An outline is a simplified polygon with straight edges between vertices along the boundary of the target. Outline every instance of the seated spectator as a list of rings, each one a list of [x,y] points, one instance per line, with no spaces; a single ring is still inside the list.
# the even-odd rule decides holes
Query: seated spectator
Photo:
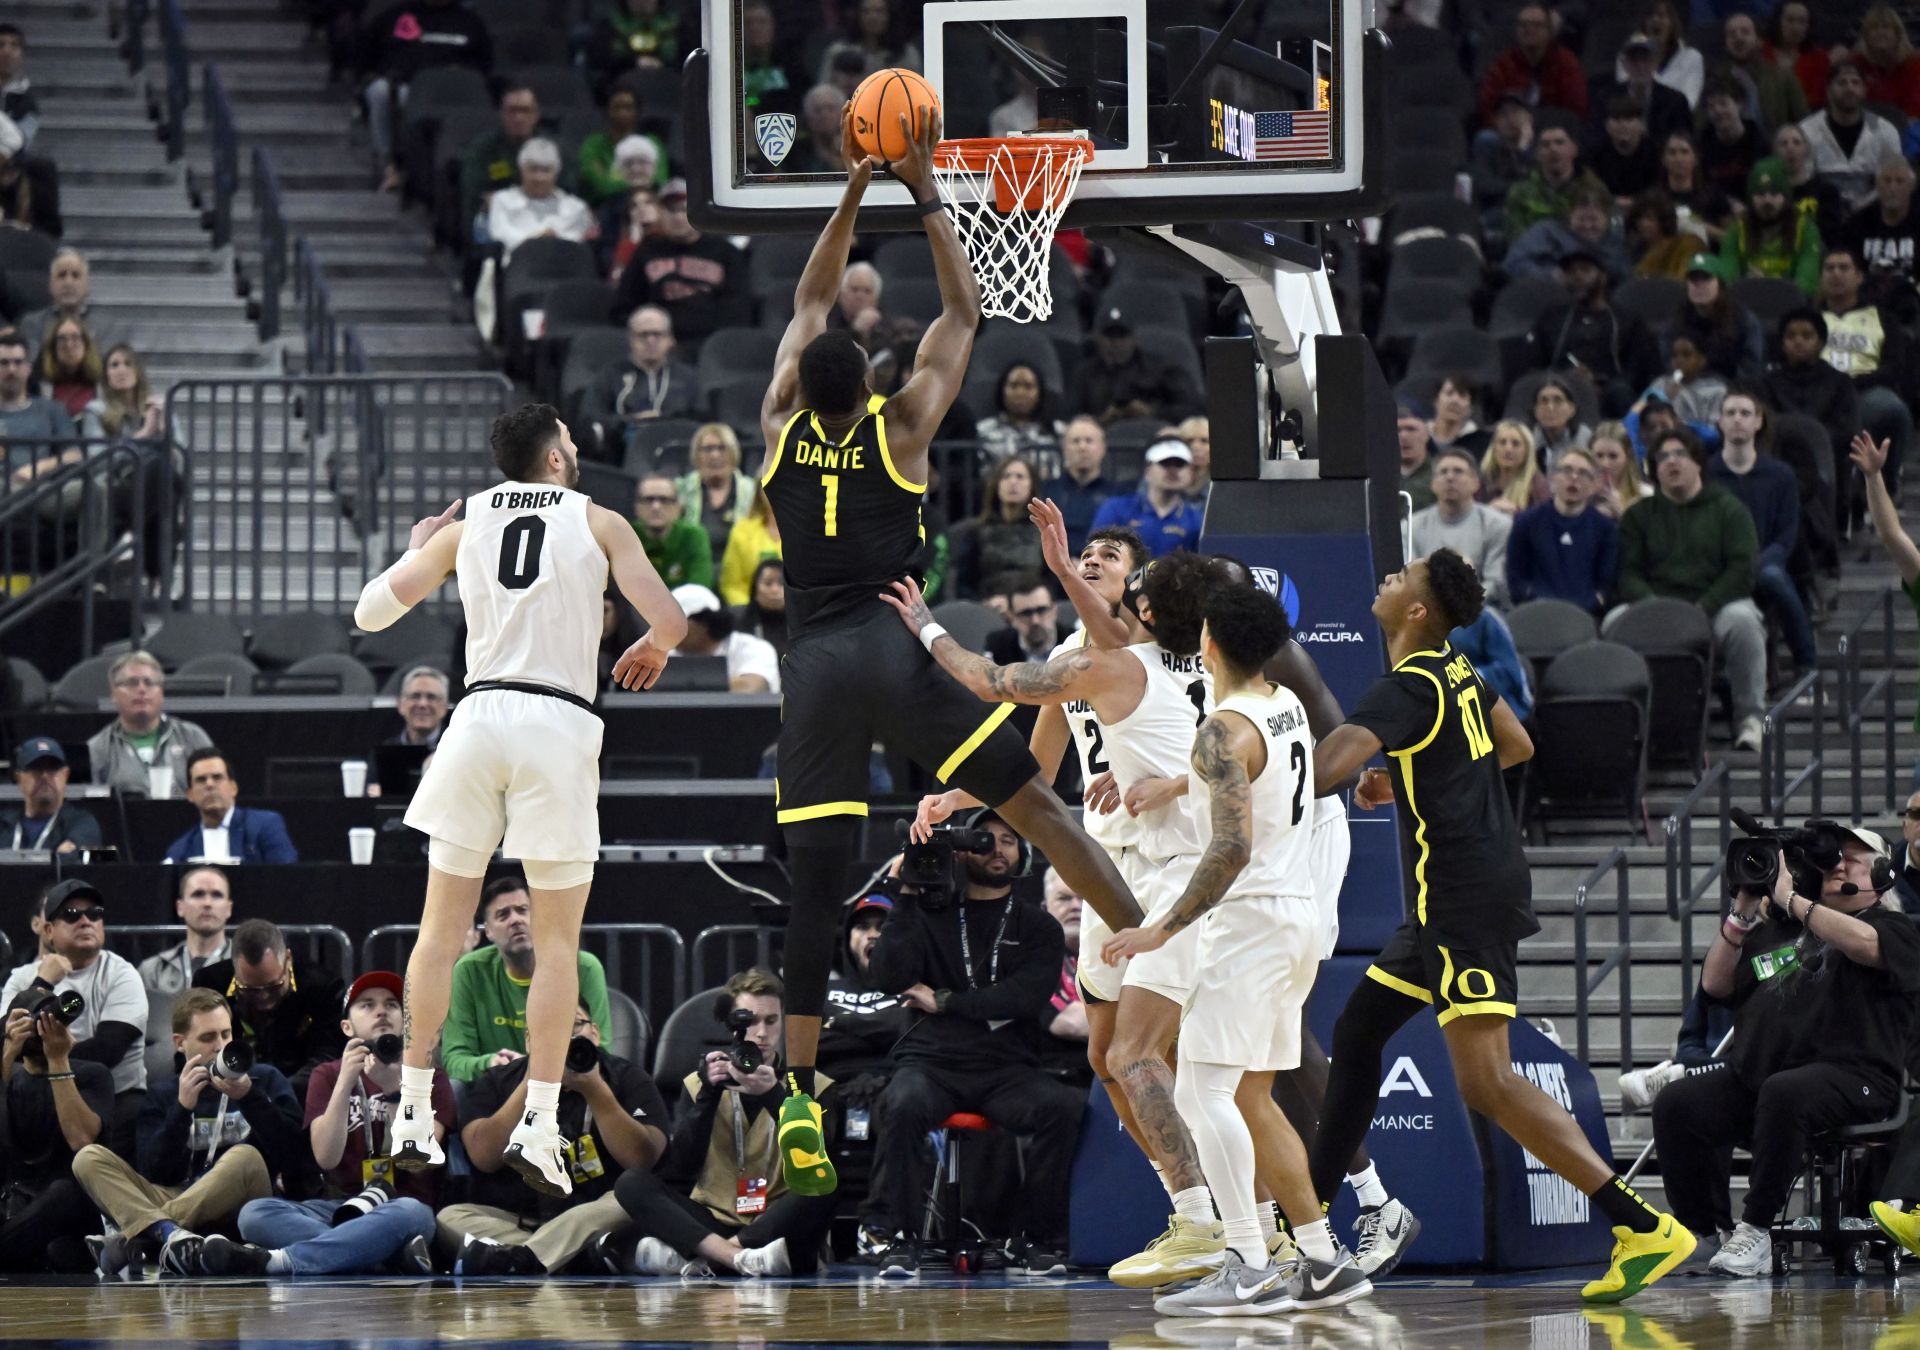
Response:
[[[510,79],[501,87],[498,96],[499,125],[475,138],[464,150],[461,165],[461,220],[463,229],[484,220],[493,194],[518,182],[520,172],[519,155],[523,146],[541,130],[542,118],[537,94],[529,85]]]
[[[1016,455],[1034,465],[1044,479],[1060,476],[1062,424],[1053,416],[1051,395],[1034,365],[1016,359],[1003,370],[996,386],[994,413],[978,422],[976,429],[981,457],[997,462]]]
[[[1660,489],[1622,516],[1617,596],[1622,605],[1657,596],[1679,599],[1697,605],[1711,617],[1719,667],[1725,670],[1732,686],[1737,750],[1760,749],[1766,684],[1766,643],[1764,622],[1752,596],[1757,537],[1751,517],[1733,495],[1705,478],[1706,453],[1698,437],[1684,427],[1663,431],[1648,447]]]
[[[558,145],[543,136],[529,139],[518,151],[519,178],[517,184],[504,186],[492,194],[488,210],[487,237],[502,248],[502,261],[509,264],[518,246],[530,238],[549,237],[580,243],[596,237],[598,224],[586,201],[558,187],[561,161]]]
[[[1811,142],[1798,123],[1778,128],[1773,139],[1773,155],[1786,166],[1790,183],[1790,201],[1796,209],[1811,209],[1824,241],[1835,238],[1852,208],[1834,184],[1816,173]]]
[[[1791,73],[1769,58],[1763,46],[1755,18],[1745,12],[1726,15],[1723,26],[1723,60],[1720,69],[1749,89],[1750,114],[1763,129],[1770,130],[1804,119],[1808,111],[1807,96]]]
[[[707,586],[686,583],[673,589],[673,596],[688,618],[688,632],[674,652],[688,656],[715,656],[725,658],[730,693],[779,693],[781,689],[778,654],[768,641],[736,629],[732,613]]]
[[[531,898],[523,877],[505,874],[489,881],[483,890],[474,924],[483,931],[487,943],[461,957],[455,965],[441,1045],[441,1062],[454,1082],[470,1083],[490,1069],[523,1057],[526,1050],[526,1001],[535,966],[530,917]],[[577,953],[580,998],[591,1011],[603,1041],[610,1035],[611,1015],[604,969],[598,958],[585,951]]]
[[[1506,420],[1497,424],[1480,462],[1481,486],[1477,495],[1478,500],[1511,517],[1547,500],[1551,494],[1546,472],[1539,467],[1534,435],[1521,422]],[[1579,448],[1570,439],[1564,448]],[[1552,460],[1557,463],[1557,451]]]
[[[1521,512],[1516,518],[1507,545],[1506,574],[1512,601],[1517,604],[1542,597],[1564,600],[1598,615],[1613,587],[1618,558],[1618,527],[1599,507],[1594,497],[1602,482],[1602,471],[1592,453],[1574,446],[1561,454],[1551,474],[1551,499]]]
[[[1810,296],[1817,292],[1822,241],[1813,208],[1803,209],[1790,201],[1791,182],[1785,164],[1770,156],[1755,164],[1747,179],[1748,210],[1729,224],[1721,245],[1722,280],[1749,277],[1770,277],[1791,280]]]
[[[1866,107],[1866,84],[1859,66],[1850,60],[1834,62],[1829,73],[1825,106],[1798,124],[1809,145],[1814,172],[1834,186],[1849,210],[1857,210],[1873,198],[1875,172],[1887,158],[1901,156],[1900,131]]]
[[[1400,466],[1399,490],[1408,495],[1416,512],[1432,505],[1434,498],[1430,487],[1433,468],[1432,456],[1436,448],[1420,409],[1403,400],[1398,406],[1396,425]]]
[[[1448,642],[1469,657],[1476,671],[1500,699],[1504,700],[1519,720],[1526,721],[1535,703],[1527,662],[1519,654],[1510,629],[1498,610],[1485,605],[1473,623],[1450,630]]]
[[[1638,196],[1628,208],[1625,220],[1626,236],[1635,255],[1634,272],[1635,276],[1683,278],[1700,242],[1698,235],[1680,231],[1677,210],[1665,193],[1657,187]]]
[[[226,930],[232,916],[231,880],[225,869],[208,863],[181,868],[174,908],[183,925],[183,941],[140,962],[138,972],[149,993],[173,996],[191,985],[197,975],[209,965],[231,960],[234,946]]]
[[[1482,78],[1477,100],[1481,123],[1491,125],[1495,122],[1500,99],[1507,94],[1518,94],[1528,107],[1560,109],[1582,118],[1588,109],[1588,85],[1578,57],[1556,39],[1556,18],[1545,4],[1524,4],[1514,13],[1513,45],[1496,57]]]
[[[23,316],[18,325],[21,336],[27,340],[36,355],[43,348],[56,320],[66,318],[79,319],[104,349],[127,341],[125,326],[115,316],[92,303],[90,265],[78,248],[62,247],[55,252],[48,269],[49,306]]]
[[[582,197],[596,210],[613,201],[624,202],[632,187],[657,181],[663,162],[664,151],[657,141],[637,132],[641,98],[638,91],[631,83],[619,82],[608,91],[604,104],[605,126],[589,134],[581,143],[578,151],[576,176]],[[654,150],[652,172],[637,184],[620,161],[620,148],[636,135]]]
[[[1726,194],[1705,175],[1693,134],[1685,130],[1670,132],[1662,143],[1661,174],[1656,186],[1675,204],[1682,231],[1694,233],[1710,243],[1717,243],[1732,212],[1731,203]]]
[[[73,420],[61,403],[29,393],[32,366],[27,343],[15,332],[0,331],[0,438],[6,445],[6,465],[16,487],[42,473],[49,472],[59,458],[50,458],[47,440],[76,436]]]
[[[31,82],[24,72],[26,40],[21,29],[13,23],[0,23],[0,113],[13,121],[21,134],[24,149],[30,150],[39,125],[39,112],[37,98],[31,88]]]
[[[1094,414],[1105,426],[1122,419],[1156,417],[1170,422],[1182,419],[1202,403],[1185,370],[1148,353],[1138,345],[1133,318],[1112,306],[1101,315],[1093,337],[1093,352],[1076,368],[1070,380],[1069,405],[1078,412]]]
[[[801,102],[800,139],[781,168],[789,172],[844,174],[842,110],[848,98],[834,83],[821,82],[808,89]]]
[[[346,984],[340,975],[317,964],[300,973],[279,926],[262,919],[249,919],[234,929],[231,960],[208,964],[194,976],[193,987],[216,991],[231,1000],[240,1035],[249,1042],[259,1060],[272,1065],[292,1084],[296,1098],[303,1098],[315,1067],[340,1056],[344,1042],[336,1011],[345,1006]]]
[[[63,223],[60,211],[58,171],[53,161],[26,153],[22,132],[9,116],[0,115],[0,225],[30,229],[57,240],[63,234]]]
[[[827,327],[848,330],[864,350],[873,353],[883,350],[904,336],[903,326],[913,326],[912,320],[889,320],[879,308],[885,280],[871,263],[855,262],[847,266],[833,307],[827,312]]]
[[[728,606],[743,604],[749,599],[752,576],[763,561],[782,558],[782,547],[778,523],[765,493],[754,496],[744,516],[731,528],[719,566],[719,588],[721,601]]]
[[[1654,40],[1646,32],[1634,32],[1625,39],[1616,57],[1614,77],[1593,89],[1590,104],[1596,115],[1607,115],[1618,100],[1628,100],[1640,113],[1649,139],[1658,147],[1671,131],[1692,127],[1691,101],[1685,93],[1662,82],[1656,75],[1657,54]]]
[[[601,7],[585,50],[587,66],[603,84],[632,69],[655,69],[678,66],[682,59],[683,16],[678,6],[661,0],[621,0]]]
[[[1520,90],[1507,90],[1498,97],[1491,124],[1475,133],[1470,150],[1469,173],[1474,203],[1480,213],[1483,229],[1490,237],[1503,231],[1505,202],[1511,190],[1532,172],[1534,163],[1534,113]]]
[[[1475,500],[1480,486],[1479,466],[1471,453],[1455,447],[1435,455],[1431,482],[1434,504],[1414,513],[1411,520],[1411,556],[1419,559],[1442,547],[1452,548],[1473,564],[1485,583],[1488,602],[1504,608],[1507,603],[1506,552],[1513,519]]]
[[[1920,252],[1920,215],[1913,210],[1915,172],[1907,160],[1895,157],[1882,162],[1875,176],[1875,197],[1845,222],[1835,243],[1858,255],[1867,268],[1863,292],[1872,303],[1888,312],[1909,328],[1920,318],[1920,298],[1915,289],[1920,280],[1920,269],[1916,269],[1916,254]],[[1811,295],[1817,290],[1817,264],[1813,270],[1814,284],[1806,288]]]
[[[1756,124],[1744,115],[1740,88],[1729,80],[1721,79],[1710,85],[1704,97],[1705,111],[1698,148],[1705,178],[1730,198],[1742,196],[1754,166],[1768,155],[1769,143]]]
[[[98,426],[98,434],[114,440],[152,441],[164,438],[166,431],[165,399],[151,388],[144,365],[133,348],[123,343],[108,349],[104,359],[104,375],[95,398],[86,406],[85,416]]]
[[[1571,295],[1569,303],[1548,307],[1536,320],[1527,337],[1533,368],[1551,370],[1584,369],[1599,387],[1602,411],[1622,411],[1659,371],[1660,356],[1652,335],[1639,315],[1614,308],[1609,298],[1609,280],[1602,264],[1585,249],[1573,249],[1561,259],[1561,276]]]
[[[1859,397],[1852,381],[1822,358],[1828,335],[1826,319],[1812,306],[1789,311],[1781,317],[1777,331],[1779,359],[1768,367],[1762,386],[1766,403],[1778,413],[1809,416],[1826,430],[1836,461],[1836,525],[1843,530],[1858,508],[1849,467],[1840,458],[1848,439],[1848,429],[1860,427]]]
[[[1203,415],[1194,415],[1182,420],[1172,430],[1187,443],[1193,457],[1192,479],[1187,494],[1190,500],[1204,504],[1211,485],[1210,465],[1211,461],[1211,440],[1209,419]]]
[[[1511,279],[1552,279],[1557,273],[1562,256],[1575,249],[1586,251],[1599,261],[1614,283],[1626,279],[1629,264],[1622,242],[1612,234],[1612,199],[1607,192],[1578,189],[1569,194],[1569,209],[1564,219],[1552,217],[1538,221],[1513,240],[1502,263]]]
[[[1859,257],[1844,249],[1829,249],[1823,260],[1820,304],[1828,333],[1823,360],[1850,378],[1858,395],[1860,421],[1875,440],[1888,440],[1892,446],[1885,472],[1890,490],[1897,490],[1899,471],[1913,428],[1912,412],[1901,391],[1914,388],[1913,344],[1904,329],[1861,296],[1865,277]]]
[[[1616,93],[1607,101],[1601,134],[1588,136],[1586,158],[1588,167],[1614,197],[1623,201],[1633,198],[1655,185],[1659,171],[1659,155],[1655,140],[1648,133],[1647,110],[1628,93]]]
[[[818,79],[824,82],[829,78],[837,56],[849,50],[860,53],[868,73],[897,66],[919,71],[923,61],[918,47],[912,39],[906,7],[897,8],[892,0],[859,0],[841,9],[844,30],[827,48],[820,61]]]
[[[657,224],[659,214],[653,167],[658,161],[658,153],[651,141],[642,136],[629,136],[616,147],[615,167],[628,179],[628,191],[603,203],[599,215],[599,238],[595,245],[596,259],[610,283],[617,284],[637,248]]]
[[[1046,583],[1038,574],[1015,574],[1006,585],[1008,626],[989,634],[986,654],[999,666],[1031,661],[1045,664],[1057,646],[1067,638],[1072,628],[1059,622],[1055,597]]]
[[[1650,464],[1650,446],[1666,431],[1684,425],[1698,437],[1709,455],[1718,449],[1719,433],[1716,422],[1681,418],[1662,388],[1651,386],[1646,394],[1622,420],[1631,437],[1643,464]]]
[[[1634,411],[1643,411],[1648,401],[1658,401],[1670,406],[1677,418],[1687,423],[1713,423],[1717,420],[1720,402],[1727,390],[1728,380],[1710,368],[1699,339],[1684,331],[1675,331],[1667,342],[1668,371],[1649,386]]]
[[[627,318],[628,356],[602,369],[581,397],[582,417],[600,426],[606,439],[604,457],[616,463],[642,422],[662,418],[697,418],[703,410],[696,373],[692,366],[674,358],[675,341],[672,320],[664,308],[650,304],[640,306]]]
[[[1754,566],[1753,593],[1755,600],[1778,619],[1799,673],[1819,666],[1817,645],[1805,605],[1790,571],[1790,561],[1800,540],[1801,516],[1798,480],[1792,468],[1771,454],[1771,413],[1753,390],[1741,385],[1725,396],[1717,422],[1722,433],[1722,450],[1708,463],[1708,478],[1737,497],[1754,523],[1758,545]]]
[[[1476,451],[1484,449],[1494,434],[1472,419],[1480,409],[1482,391],[1471,375],[1456,370],[1452,374],[1440,376],[1440,386],[1433,394],[1433,416],[1427,421],[1427,435],[1434,450],[1443,450],[1452,444]]]
[[[1611,519],[1618,521],[1628,506],[1652,494],[1654,488],[1640,476],[1638,454],[1629,430],[1619,421],[1607,421],[1597,425],[1587,448],[1594,461],[1598,474],[1595,500],[1596,508]]]
[[[1163,557],[1177,549],[1190,548],[1198,540],[1202,523],[1202,509],[1185,498],[1185,487],[1192,468],[1191,452],[1183,441],[1170,438],[1157,441],[1146,451],[1140,489],[1130,496],[1112,496],[1096,511],[1089,530],[1117,525],[1134,531],[1144,540],[1152,557]]]
[[[51,737],[33,737],[22,743],[14,753],[12,765],[14,780],[22,795],[21,807],[0,813],[0,836],[12,850],[45,850],[51,853],[73,854],[80,850],[101,847],[104,842],[98,821],[87,809],[66,802],[70,770],[63,746]]]
[[[494,52],[485,20],[457,0],[403,0],[375,14],[360,28],[364,70],[372,76],[363,89],[370,148],[384,172],[381,191],[397,191],[402,181],[394,153],[393,127],[396,109],[404,108],[412,79],[425,69],[463,66],[486,76],[492,70]]]
[[[839,1195],[802,1196],[787,1189],[775,1127],[788,1091],[781,1069],[783,983],[762,969],[735,974],[727,983],[716,1015],[742,1009],[753,1015],[744,1032],[760,1063],[744,1073],[727,1050],[710,1051],[683,1081],[676,1126],[658,1168],[636,1167],[623,1171],[614,1188],[619,1203],[633,1224],[613,1264],[623,1274],[710,1276],[721,1270],[750,1278],[815,1274],[820,1252]],[[833,1085],[824,1072],[814,1079],[822,1097]]]
[[[139,649],[117,658],[109,668],[110,691],[118,714],[117,719],[86,742],[94,782],[124,792],[151,793],[151,768],[170,764],[175,771],[171,794],[184,795],[188,785],[187,766],[189,755],[212,745],[207,733],[195,723],[168,717],[164,712],[165,674],[157,658]],[[5,340],[0,338],[0,384],[4,384]]]
[[[312,1157],[300,1132],[300,1110],[294,1090],[273,1064],[258,1060],[237,1076],[216,1075],[213,1068],[235,1036],[228,1002],[209,989],[187,989],[173,1002],[172,1045],[183,1058],[181,1071],[149,1086],[139,1116],[137,1166],[95,1142],[74,1157],[73,1174],[83,1191],[114,1226],[99,1248],[98,1271],[109,1279],[157,1257],[162,1273],[197,1276],[203,1232],[231,1223],[246,1202],[271,1196],[276,1176],[298,1182],[312,1173]]]
[[[261,808],[243,808],[235,805],[239,786],[228,770],[225,756],[215,747],[209,746],[192,752],[186,760],[187,798],[199,812],[200,822],[169,845],[163,861],[178,863],[204,859],[215,862],[262,863],[292,863],[300,860],[287,834],[284,818],[279,813]]]
[[[1878,3],[1866,10],[1859,22],[1859,45],[1847,58],[1857,64],[1865,85],[1865,98],[1867,102],[1899,108],[1907,119],[1920,118],[1920,62],[1899,12],[1887,3]]]
[[[1542,382],[1535,395],[1532,411],[1533,418],[1529,439],[1537,464],[1544,469],[1550,469],[1563,449],[1577,446],[1584,447],[1591,438],[1591,429],[1580,421],[1575,391],[1569,379],[1551,376]]]
[[[788,643],[785,603],[784,566],[779,559],[765,559],[754,570],[749,601],[734,609],[737,631],[766,640],[780,657],[784,657]]]
[[[818,1068],[831,1074],[843,1087],[835,1100],[836,1109],[846,1101],[857,1080],[868,1080],[857,1093],[858,1103],[853,1109],[866,1111],[870,1122],[879,1087],[892,1072],[892,1049],[913,1023],[914,1011],[899,994],[881,990],[872,983],[871,955],[894,908],[892,894],[882,891],[860,897],[849,905],[828,985],[826,1014],[821,1027]],[[898,857],[890,864],[890,880],[880,883],[890,889],[898,884]]]
[[[106,1067],[112,1075],[115,1098],[113,1114],[102,1137],[106,1146],[126,1157],[133,1157],[134,1125],[148,1086],[144,1059],[148,1001],[137,970],[121,956],[105,949],[106,902],[103,893],[89,882],[69,879],[44,888],[31,915],[31,930],[38,939],[40,957],[13,969],[0,993],[0,1006],[10,1006],[15,997],[28,988],[80,994],[85,1005],[70,1027],[75,1042],[69,1057]]]
[[[38,991],[22,991],[5,1007],[4,1040],[0,1045],[0,1191],[9,1197],[4,1215],[0,1215],[0,1273],[32,1273],[50,1270],[76,1274],[85,1268],[83,1239],[95,1225],[94,1211],[71,1173],[75,1153],[105,1136],[115,1113],[111,1073],[101,1064],[71,1059],[75,1033],[49,1011],[35,1018],[30,1010],[45,997]]]
[[[1061,433],[1062,472],[1045,483],[1039,494],[1059,508],[1067,530],[1069,552],[1076,557],[1098,512],[1117,489],[1102,473],[1107,453],[1105,430],[1097,418],[1082,413],[1068,421]]]
[[[1531,171],[1508,192],[1504,206],[1504,236],[1510,241],[1517,241],[1533,226],[1545,220],[1565,220],[1570,213],[1576,193],[1591,198],[1610,198],[1605,184],[1590,171],[1579,167],[1577,143],[1570,128],[1559,121],[1543,122],[1534,139],[1534,165]]]
[[[1059,986],[1052,996],[1053,1017],[1048,1026],[1048,1033],[1054,1040],[1076,1043],[1071,1057],[1078,1066],[1086,1066],[1086,1043],[1089,1036],[1086,1009],[1077,978],[1078,955],[1080,950],[1082,898],[1068,886],[1055,868],[1049,866],[1043,880],[1042,895],[1044,908],[1061,925],[1066,951],[1061,970]]]
[[[690,582],[706,588],[713,582],[713,563],[708,537],[698,525],[685,519],[673,478],[663,474],[650,474],[638,482],[632,523],[656,572],[671,589]]]
[[[1920,843],[1920,789],[1916,789],[1907,798],[1901,813],[1902,839],[1893,845],[1891,855],[1896,891],[1907,913],[1913,913],[1920,904],[1920,848],[1915,847]],[[1920,555],[1912,552],[1910,539],[1907,557],[1901,559],[1904,574],[1908,572],[1908,564],[1920,562]],[[1913,578],[1920,570],[1903,576],[1903,588],[1911,587]]]
[[[785,54],[790,48],[781,41],[773,0],[743,0],[740,9],[740,46],[741,84],[748,108],[755,114],[768,111],[798,112],[798,94],[810,83],[789,62]]]
[[[622,322],[642,303],[658,304],[672,317],[675,333],[695,345],[716,329],[744,318],[746,256],[724,236],[702,234],[687,218],[687,187],[682,179],[672,179],[657,194],[659,220],[654,230],[639,243],[619,279],[611,314],[614,322]]]
[[[1817,108],[1825,101],[1831,57],[1812,32],[1811,7],[1805,0],[1786,0],[1774,8],[1764,28],[1764,51],[1767,59],[1783,70],[1791,73],[1801,86],[1808,105]]]
[[[973,520],[963,522],[949,531],[949,563],[947,575],[954,597],[977,599],[989,592],[988,581],[1008,574],[1039,572],[1044,566],[1039,535],[1028,519],[1037,477],[1030,462],[1015,455],[991,465],[983,476],[981,510]],[[1182,455],[1191,453],[1180,443]]]
[[[1732,297],[1728,285],[1727,266],[1720,255],[1701,252],[1691,261],[1686,278],[1686,296],[1668,330],[1667,340],[1683,335],[1689,337],[1704,358],[1706,368],[1724,380],[1757,377],[1762,365],[1762,341],[1759,321]]]
[[[733,528],[747,515],[757,496],[756,480],[741,470],[741,447],[735,432],[724,423],[707,423],[696,430],[689,447],[693,468],[675,481],[687,518],[697,522],[708,536],[714,561],[720,562]]]
[[[1671,0],[1648,0],[1642,11],[1639,29],[1650,41],[1653,54],[1653,78],[1662,85],[1682,95],[1691,109],[1700,102],[1704,77],[1704,62],[1700,53],[1686,43],[1685,11]],[[1616,78],[1621,78],[1626,66],[1616,63]]]
[[[80,319],[63,317],[52,325],[36,361],[36,376],[41,387],[74,418],[85,436],[98,436],[98,428],[85,420],[86,409],[96,396],[104,374],[103,359],[93,336]]]

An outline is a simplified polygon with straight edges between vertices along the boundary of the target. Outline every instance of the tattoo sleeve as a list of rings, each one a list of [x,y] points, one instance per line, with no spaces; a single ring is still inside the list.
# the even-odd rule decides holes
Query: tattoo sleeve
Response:
[[[1250,856],[1250,784],[1245,767],[1234,752],[1229,732],[1217,718],[1211,716],[1199,729],[1191,759],[1192,771],[1207,783],[1211,799],[1211,838],[1182,897],[1162,925],[1168,932],[1177,932],[1192,924],[1221,901],[1230,885],[1244,868]]]
[[[1071,684],[1093,666],[1093,653],[1083,648],[1065,653],[1045,663],[1024,662],[1006,666],[996,665],[980,654],[968,652],[949,636],[934,641],[933,654],[938,663],[977,696],[991,701],[1036,704],[1058,703]]]

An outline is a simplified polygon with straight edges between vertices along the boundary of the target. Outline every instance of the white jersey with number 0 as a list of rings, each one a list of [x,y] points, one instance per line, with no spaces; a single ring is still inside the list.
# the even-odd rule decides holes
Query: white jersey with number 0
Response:
[[[508,681],[549,686],[591,701],[597,693],[597,662],[602,626],[602,600],[608,579],[608,559],[590,529],[587,495],[550,484],[506,483],[469,497],[456,563],[457,582],[468,624],[467,682]]]
[[[1123,649],[1144,666],[1147,680],[1138,706],[1125,718],[1103,725],[1105,754],[1122,792],[1134,783],[1147,778],[1177,778],[1189,772],[1195,732],[1209,705],[1211,684],[1198,655],[1178,656],[1149,640]],[[1193,820],[1190,797],[1179,797],[1166,806],[1136,816],[1141,829],[1139,847],[1145,856],[1155,861],[1202,852],[1202,839]]]
[[[1249,811],[1249,861],[1226,891],[1223,902],[1246,897],[1314,897],[1315,891],[1311,845],[1315,806],[1311,735],[1305,710],[1297,695],[1283,686],[1272,685],[1267,695],[1240,693],[1219,701],[1215,714],[1230,712],[1242,715],[1265,740],[1266,763],[1251,784]],[[1211,794],[1206,781],[1196,774],[1190,780],[1189,796],[1203,839],[1211,838]]]
[[[1079,759],[1083,787],[1111,768],[1105,754],[1104,732],[1087,700],[1073,700],[1061,706]],[[1088,808],[1083,815],[1083,825],[1089,836],[1108,850],[1115,852],[1138,845],[1140,834],[1139,821],[1122,807],[1107,815]],[[1050,660],[1088,645],[1090,637],[1083,628],[1062,642],[1048,655]]]

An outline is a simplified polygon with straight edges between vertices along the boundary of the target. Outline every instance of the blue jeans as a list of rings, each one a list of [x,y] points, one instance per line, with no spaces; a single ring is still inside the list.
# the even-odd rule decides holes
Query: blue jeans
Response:
[[[436,1226],[432,1210],[418,1200],[402,1196],[336,1228],[330,1222],[341,1200],[319,1199],[297,1202],[276,1198],[253,1200],[243,1207],[237,1220],[242,1239],[265,1248],[287,1251],[295,1276],[374,1272],[416,1235],[431,1240]]]
[[[1757,564],[1754,586],[1754,598],[1777,616],[1798,670],[1806,670],[1818,663],[1818,649],[1811,623],[1796,585],[1782,563],[1763,559]]]

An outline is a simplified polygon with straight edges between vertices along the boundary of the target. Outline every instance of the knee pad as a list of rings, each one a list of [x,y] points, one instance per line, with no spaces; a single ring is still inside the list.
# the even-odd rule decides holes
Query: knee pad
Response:
[[[590,884],[594,872],[594,862],[563,862],[529,859],[522,859],[522,868],[530,888],[534,890],[559,891]]]
[[[468,848],[438,837],[429,839],[428,858],[431,866],[447,874],[472,879],[485,878],[493,852]]]

